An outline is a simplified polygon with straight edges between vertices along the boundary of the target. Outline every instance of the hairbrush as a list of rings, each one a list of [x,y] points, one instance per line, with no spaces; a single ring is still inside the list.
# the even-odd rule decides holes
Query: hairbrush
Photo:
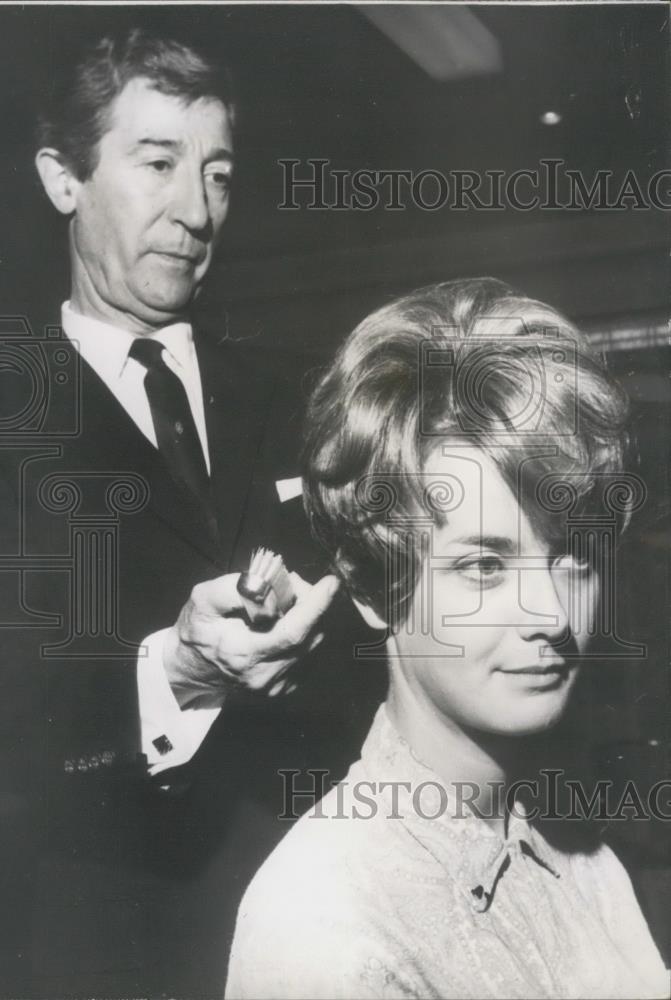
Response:
[[[296,599],[289,574],[281,556],[265,548],[258,548],[252,554],[248,570],[240,575],[237,585],[238,592],[242,598],[244,607],[252,626],[268,626],[281,617],[291,608]]]

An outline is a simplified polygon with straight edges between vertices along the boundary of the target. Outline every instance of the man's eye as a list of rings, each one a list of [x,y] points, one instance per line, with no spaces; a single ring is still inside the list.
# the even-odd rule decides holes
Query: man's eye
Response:
[[[151,161],[148,165],[156,172],[159,173],[167,173],[171,167],[170,161],[163,159]]]
[[[224,171],[210,171],[205,175],[208,182],[219,191],[226,192],[230,189],[231,178],[230,174]]]

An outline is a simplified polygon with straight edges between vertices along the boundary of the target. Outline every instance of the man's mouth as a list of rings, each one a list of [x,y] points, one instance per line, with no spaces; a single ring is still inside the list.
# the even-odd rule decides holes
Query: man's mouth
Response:
[[[164,250],[157,250],[153,252],[159,256],[176,261],[180,261],[195,267],[204,260],[205,254],[202,252],[187,253],[187,252]]]

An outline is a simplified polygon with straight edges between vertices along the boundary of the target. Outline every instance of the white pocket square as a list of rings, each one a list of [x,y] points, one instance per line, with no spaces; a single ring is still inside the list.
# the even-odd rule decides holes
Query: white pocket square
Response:
[[[277,480],[275,484],[280,501],[285,502],[302,495],[302,480],[300,476],[294,478]]]

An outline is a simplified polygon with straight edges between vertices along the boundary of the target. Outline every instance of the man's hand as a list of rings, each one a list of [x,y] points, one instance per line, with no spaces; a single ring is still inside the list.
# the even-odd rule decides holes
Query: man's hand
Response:
[[[253,631],[243,618],[234,616],[243,606],[236,587],[239,574],[230,574],[199,584],[194,588],[175,625],[168,633],[164,645],[164,665],[169,682],[180,706],[184,708],[197,701],[221,705],[227,691],[234,686],[256,691],[265,691],[272,696],[291,688],[287,674],[292,665],[322,642],[323,635],[318,628],[319,621],[330,604],[338,588],[338,579],[327,575],[313,586],[293,572],[291,579],[297,599],[293,607],[268,632]]]

